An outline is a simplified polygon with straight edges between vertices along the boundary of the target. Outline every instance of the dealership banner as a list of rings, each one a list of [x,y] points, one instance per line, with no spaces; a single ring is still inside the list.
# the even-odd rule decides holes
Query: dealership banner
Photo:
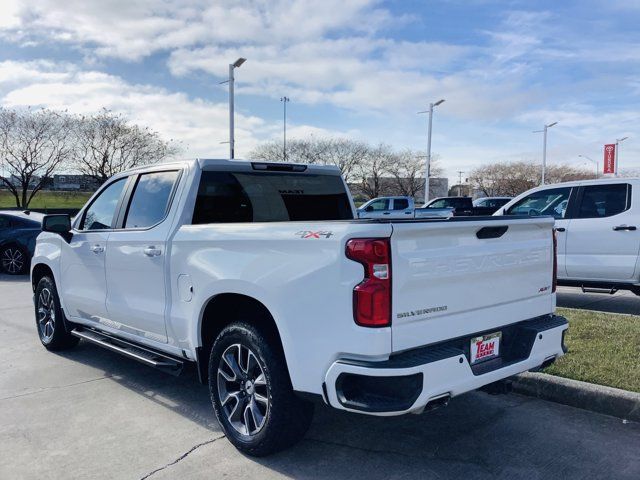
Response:
[[[605,144],[604,147],[604,174],[614,174],[616,165],[615,166],[616,158],[615,152],[616,146],[615,144]]]

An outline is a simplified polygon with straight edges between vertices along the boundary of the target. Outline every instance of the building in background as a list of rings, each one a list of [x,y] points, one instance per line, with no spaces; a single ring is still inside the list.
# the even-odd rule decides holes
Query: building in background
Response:
[[[54,174],[53,179],[52,190],[73,191],[95,191],[101,185],[98,181],[89,175],[71,174]]]

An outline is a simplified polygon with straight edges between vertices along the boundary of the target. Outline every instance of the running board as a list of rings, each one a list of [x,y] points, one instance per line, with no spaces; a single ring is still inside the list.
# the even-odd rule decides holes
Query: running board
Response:
[[[105,333],[87,329],[74,329],[70,333],[77,337],[115,352],[175,376],[178,376],[182,371],[184,365],[182,361],[151,349],[110,335]]]
[[[614,287],[609,288],[605,288],[589,287],[581,286],[582,292],[585,293],[597,293],[613,295],[614,294],[618,291],[618,289]]]

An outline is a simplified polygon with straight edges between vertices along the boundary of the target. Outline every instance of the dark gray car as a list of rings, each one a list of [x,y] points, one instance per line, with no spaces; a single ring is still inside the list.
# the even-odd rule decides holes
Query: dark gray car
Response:
[[[10,211],[0,211],[0,271],[13,275],[25,274],[29,272],[30,261],[34,252],[36,238],[41,231],[42,214],[32,212]]]

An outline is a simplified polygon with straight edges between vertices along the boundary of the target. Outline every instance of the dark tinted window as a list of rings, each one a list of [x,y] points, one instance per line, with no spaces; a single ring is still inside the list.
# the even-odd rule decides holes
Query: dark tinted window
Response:
[[[470,199],[459,198],[451,197],[446,197],[437,200],[430,204],[427,208],[454,208],[459,209],[468,208],[470,204]]]
[[[102,191],[85,212],[83,220],[79,229],[86,230],[98,230],[111,228],[112,223],[116,208],[126,182],[126,178],[122,178],[112,183]]]
[[[507,210],[506,214],[511,215],[528,215],[533,216],[550,215],[558,219],[564,218],[571,190],[568,186],[563,188],[557,188],[542,190],[531,194],[522,199]]]
[[[394,199],[393,209],[396,210],[404,210],[409,208],[409,203],[408,199]]]
[[[628,201],[629,196],[627,190],[631,187],[627,184],[610,184],[608,185],[596,185],[584,187],[583,194],[577,216],[577,218],[588,218],[607,217],[621,213],[629,208]]]
[[[206,172],[202,173],[192,224],[240,222],[255,222],[313,220],[336,220],[353,218],[349,200],[340,176],[289,173],[219,172]]]
[[[160,222],[165,216],[168,209],[172,191],[179,172],[177,171],[167,171],[163,172],[158,172],[148,173],[140,175],[133,193],[132,197],[125,221],[125,228],[144,228],[153,226]]]

